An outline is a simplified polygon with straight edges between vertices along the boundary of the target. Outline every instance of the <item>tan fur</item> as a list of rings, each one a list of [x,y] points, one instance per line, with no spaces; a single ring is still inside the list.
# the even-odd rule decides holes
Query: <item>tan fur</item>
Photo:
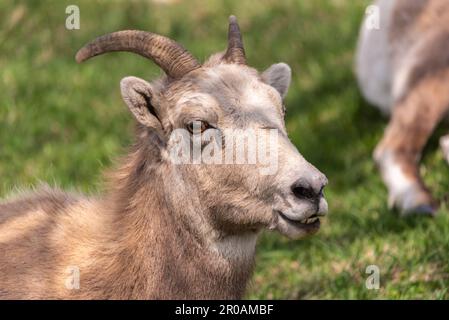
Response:
[[[0,212],[10,215],[0,225],[0,249],[2,253],[0,267],[0,297],[9,298],[70,299],[74,298],[143,299],[188,298],[236,298],[242,295],[252,267],[252,258],[243,265],[238,261],[230,261],[221,256],[219,252],[207,251],[200,235],[204,230],[185,229],[190,226],[177,223],[177,219],[182,219],[191,204],[184,199],[173,211],[183,215],[178,217],[172,215],[165,201],[164,186],[159,182],[169,179],[162,169],[142,168],[141,176],[137,179],[136,173],[129,170],[142,154],[127,159],[111,184],[120,186],[103,199],[92,200],[72,197],[56,190],[45,190],[19,200],[0,205]],[[81,281],[79,290],[67,290],[65,284],[70,275],[68,269],[71,265],[79,267]],[[200,211],[190,213],[200,215]]]
[[[382,49],[388,52],[389,62],[384,63],[391,66],[385,79],[391,79],[389,91],[392,95],[390,108],[392,114],[390,122],[382,140],[376,148],[375,157],[389,190],[391,203],[405,213],[420,212],[433,213],[437,203],[424,185],[420,176],[418,166],[423,148],[437,125],[449,112],[449,94],[447,88],[449,77],[449,15],[449,2],[445,0],[394,0],[391,12],[380,11],[380,15],[392,14],[388,25],[381,25],[379,30],[369,31],[373,33],[388,33],[388,44]],[[388,167],[396,164],[401,172],[399,176],[389,177],[392,171]],[[374,84],[383,85],[379,78],[370,79]],[[359,61],[363,61],[363,48],[359,48]],[[363,65],[358,65],[358,73],[362,72]],[[375,2],[381,5],[381,9],[387,7],[379,1]],[[374,59],[365,63],[376,63]],[[395,183],[394,179],[403,181]],[[362,90],[365,85],[361,82]]]
[[[104,195],[93,198],[67,194],[60,191],[47,189],[0,204],[0,298],[67,299],[229,299],[242,297],[253,268],[255,247],[257,236],[263,228],[275,228],[280,218],[277,210],[286,210],[300,220],[317,213],[322,216],[328,209],[321,192],[317,203],[297,198],[292,194],[291,186],[299,177],[321,191],[326,178],[302,157],[288,139],[285,129],[281,96],[274,87],[268,84],[256,70],[246,66],[223,63],[216,54],[200,68],[173,82],[165,78],[150,84],[135,78],[129,78],[121,82],[125,100],[138,121],[134,145],[118,167],[108,175],[109,187]],[[221,129],[271,126],[279,130],[279,169],[275,176],[261,176],[256,165],[173,165],[167,160],[170,148],[170,131],[185,126],[184,120],[198,117],[206,119]],[[73,266],[80,270],[80,289],[71,289],[66,287]],[[298,237],[317,231],[290,226],[289,230],[285,226],[280,229],[290,236]],[[289,68],[282,67],[271,69],[277,82],[289,74]],[[287,88],[289,79],[278,84],[278,88]],[[148,95],[147,100],[142,99],[141,91]],[[140,90],[138,95],[133,91],[136,86]],[[283,74],[275,74],[278,68]],[[151,106],[145,104],[151,98]]]

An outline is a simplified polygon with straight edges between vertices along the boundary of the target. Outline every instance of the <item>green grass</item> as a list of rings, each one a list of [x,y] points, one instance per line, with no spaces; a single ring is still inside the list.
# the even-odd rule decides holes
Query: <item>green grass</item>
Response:
[[[332,299],[449,298],[449,238],[448,191],[449,171],[438,148],[436,137],[429,143],[421,169],[437,198],[444,199],[440,215],[434,219],[400,219],[386,207],[387,194],[371,159],[372,150],[382,134],[386,121],[360,97],[352,72],[353,54],[359,26],[367,1],[320,0],[308,1],[179,1],[175,4],[155,5],[148,1],[76,1],[81,11],[81,30],[71,31],[65,29],[65,7],[75,1],[0,1],[0,195],[7,195],[14,186],[27,187],[46,181],[59,186],[93,192],[101,189],[101,173],[125,148],[131,139],[132,120],[119,96],[119,82],[122,77],[130,75],[153,79],[161,72],[145,59],[125,54],[111,54],[77,66],[73,57],[78,48],[96,35],[121,29],[135,28],[153,31],[170,36],[182,43],[201,60],[226,46],[227,15],[234,13],[239,17],[250,64],[261,70],[278,61],[288,62],[293,70],[293,82],[287,98],[287,124],[291,138],[306,158],[327,174],[330,181],[327,191],[330,213],[318,236],[302,241],[289,241],[276,234],[264,234],[258,247],[257,267],[247,298]],[[379,266],[381,273],[381,287],[378,291],[365,289],[366,267],[372,264]]]

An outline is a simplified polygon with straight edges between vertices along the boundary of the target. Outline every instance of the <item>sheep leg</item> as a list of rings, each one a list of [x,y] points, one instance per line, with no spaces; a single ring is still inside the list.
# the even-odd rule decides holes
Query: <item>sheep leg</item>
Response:
[[[447,91],[447,80],[440,77],[427,78],[419,83],[394,106],[392,117],[384,134],[374,153],[374,157],[389,192],[389,206],[398,208],[402,215],[419,214],[432,215],[436,214],[437,204],[424,184],[419,172],[419,163],[422,151],[430,136],[449,108],[449,95]]]

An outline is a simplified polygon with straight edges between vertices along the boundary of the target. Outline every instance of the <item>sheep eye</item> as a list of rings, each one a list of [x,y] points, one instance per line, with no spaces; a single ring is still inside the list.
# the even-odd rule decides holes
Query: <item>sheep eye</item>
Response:
[[[210,128],[210,126],[207,122],[199,120],[198,120],[187,123],[187,127],[188,131],[193,134],[202,133],[206,130]]]

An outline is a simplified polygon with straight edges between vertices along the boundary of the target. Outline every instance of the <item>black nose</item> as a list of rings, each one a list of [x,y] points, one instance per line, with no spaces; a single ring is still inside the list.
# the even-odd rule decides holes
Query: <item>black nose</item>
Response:
[[[327,179],[324,178],[308,179],[301,178],[294,183],[291,187],[292,193],[299,199],[304,199],[314,201],[318,201],[323,195],[323,190],[327,183]]]

